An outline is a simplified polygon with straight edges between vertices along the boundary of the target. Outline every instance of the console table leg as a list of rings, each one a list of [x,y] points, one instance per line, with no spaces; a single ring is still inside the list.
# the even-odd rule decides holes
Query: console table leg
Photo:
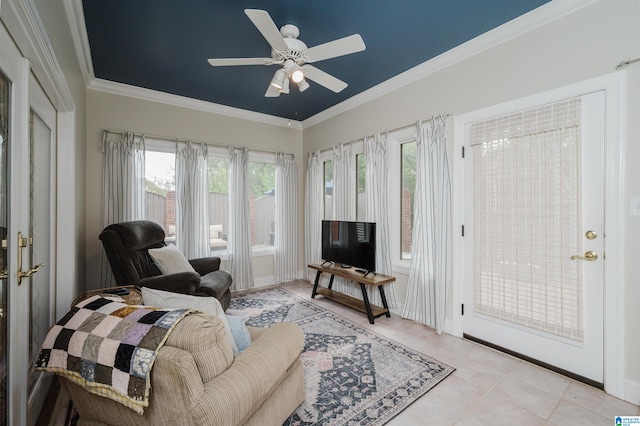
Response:
[[[366,290],[365,284],[359,283],[360,286],[362,291],[363,296],[363,300],[367,313],[367,314],[370,324],[374,324],[374,317],[371,308],[368,296]]]
[[[314,299],[317,293],[317,289],[322,272],[321,271],[317,271],[317,272],[311,297]]]
[[[386,317],[390,317],[390,313],[387,302],[383,286],[378,286],[383,306],[387,311],[386,312]]]
[[[332,274],[330,277],[330,279],[328,285],[328,289],[332,289],[334,279],[335,275]]]

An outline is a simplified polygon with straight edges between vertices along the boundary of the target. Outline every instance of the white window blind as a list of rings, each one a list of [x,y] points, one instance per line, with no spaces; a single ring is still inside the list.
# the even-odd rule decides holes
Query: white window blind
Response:
[[[571,99],[473,124],[471,130],[471,141],[474,163],[474,305],[477,313],[531,329],[580,342],[583,338],[582,280],[580,262],[571,262],[570,255],[582,252],[580,235],[581,229],[580,127],[581,107],[580,99]]]

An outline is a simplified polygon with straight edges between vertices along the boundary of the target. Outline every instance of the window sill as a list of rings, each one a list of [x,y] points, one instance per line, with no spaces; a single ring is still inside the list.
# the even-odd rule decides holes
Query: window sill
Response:
[[[406,261],[402,260],[404,261],[398,261],[394,263],[393,262],[392,268],[393,272],[402,274],[409,275],[410,271],[410,261]]]
[[[257,247],[252,249],[252,257],[254,258],[258,257],[273,256],[274,252],[274,246],[266,246],[264,247]],[[226,250],[222,250],[218,251],[212,251],[211,256],[215,257],[219,257],[220,259],[225,261],[228,260],[228,254]]]

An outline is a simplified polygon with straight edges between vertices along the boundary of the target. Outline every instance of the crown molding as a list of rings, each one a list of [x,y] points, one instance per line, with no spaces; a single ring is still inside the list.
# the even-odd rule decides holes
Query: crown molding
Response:
[[[213,113],[268,124],[299,129],[304,129],[320,123],[433,74],[448,67],[501,44],[518,36],[569,14],[599,0],[554,0],[534,10],[512,20],[440,55],[321,112],[303,121],[297,121],[213,103],[112,82],[95,78],[92,63],[81,0],[64,0],[65,6],[78,56],[88,88],[101,91]]]
[[[569,14],[599,0],[555,0],[516,18],[492,30],[482,34],[473,39],[377,85],[317,114],[302,121],[302,128],[306,129],[394,91],[489,49],[499,45],[518,36]]]
[[[211,113],[272,125],[302,130],[302,125],[300,121],[289,120],[281,117],[255,112],[214,103],[166,93],[153,90],[115,82],[94,78],[87,87],[89,89],[149,101]]]
[[[29,59],[31,69],[37,77],[56,108],[59,112],[74,111],[75,103],[64,74],[59,63],[35,4],[33,0],[6,0],[6,7],[2,7],[2,19],[15,41],[22,55]]]
[[[69,26],[79,62],[82,74],[87,87],[95,77],[90,48],[82,4],[82,0],[64,0],[63,2],[66,15],[69,22]]]
[[[149,89],[118,83],[96,78],[92,63],[91,53],[81,0],[64,0],[64,5],[71,31],[76,51],[86,86],[90,89],[139,99],[211,113],[278,126],[301,130],[302,126],[300,121],[290,120],[284,118],[227,106],[210,102],[197,100],[177,95],[169,94]]]

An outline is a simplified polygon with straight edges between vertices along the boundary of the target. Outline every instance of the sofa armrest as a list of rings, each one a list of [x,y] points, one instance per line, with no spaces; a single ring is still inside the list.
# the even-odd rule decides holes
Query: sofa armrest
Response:
[[[141,279],[136,285],[139,287],[145,287],[178,293],[194,295],[200,284],[201,276],[194,272],[180,272],[180,273],[165,275],[159,275]]]
[[[198,273],[202,276],[214,271],[218,270],[220,268],[221,260],[219,257],[208,257],[204,258],[189,259],[189,262]]]
[[[213,424],[239,425],[245,423],[250,416],[269,396],[272,391],[283,379],[299,356],[304,346],[304,335],[297,325],[290,323],[280,323],[273,326],[266,331],[243,352],[236,358],[230,368],[212,380],[206,383],[203,396],[192,412],[197,424],[199,420],[207,419]]]

